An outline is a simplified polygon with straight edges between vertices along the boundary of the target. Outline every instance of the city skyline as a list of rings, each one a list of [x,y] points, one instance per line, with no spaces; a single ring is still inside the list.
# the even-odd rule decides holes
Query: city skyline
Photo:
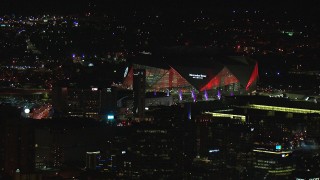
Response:
[[[95,180],[122,179],[279,179],[316,180],[320,178],[320,43],[318,13],[320,3],[316,1],[296,1],[228,0],[198,1],[118,1],[114,0],[98,1],[88,0],[42,1],[2,0],[0,7],[0,179],[11,180],[31,179],[38,180],[91,179]]]

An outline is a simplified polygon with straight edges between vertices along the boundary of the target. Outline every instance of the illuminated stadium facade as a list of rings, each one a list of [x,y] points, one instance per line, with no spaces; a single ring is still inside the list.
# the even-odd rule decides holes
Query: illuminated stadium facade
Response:
[[[141,61],[133,62],[131,66],[126,68],[123,87],[131,90],[133,86],[133,69],[146,69],[146,91],[160,92],[159,91],[170,93],[177,99],[181,101],[188,101],[209,100],[218,99],[223,95],[230,95],[249,94],[255,91],[258,78],[258,65],[256,61],[250,58],[241,56],[229,57],[223,56],[225,57],[209,58],[190,58],[186,60],[182,57],[183,60],[175,60],[177,57],[170,57],[163,60],[153,60],[150,58],[146,61]],[[158,65],[151,64],[151,60],[153,62],[157,61],[162,63]],[[197,66],[191,66],[195,64]]]

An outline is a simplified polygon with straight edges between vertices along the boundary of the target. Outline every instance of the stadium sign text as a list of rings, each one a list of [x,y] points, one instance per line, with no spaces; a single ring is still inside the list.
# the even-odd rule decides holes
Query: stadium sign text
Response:
[[[207,77],[207,75],[201,74],[189,74],[189,77],[191,77],[195,79],[203,79]]]

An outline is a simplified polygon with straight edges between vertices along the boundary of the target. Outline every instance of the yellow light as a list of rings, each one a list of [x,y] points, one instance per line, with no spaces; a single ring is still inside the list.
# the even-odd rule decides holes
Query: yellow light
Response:
[[[281,154],[292,153],[292,151],[281,151],[277,152],[273,151],[261,150],[255,149],[252,151],[256,152],[260,152],[272,154]]]
[[[243,122],[245,122],[246,118],[245,116],[241,115],[231,114],[219,113],[209,112],[205,112],[205,114],[210,114],[214,117],[225,117],[233,119],[239,119]]]
[[[296,169],[291,168],[290,169],[278,170],[269,170],[269,173],[288,173],[293,171]]]
[[[250,104],[252,105],[244,106],[240,106],[238,107],[245,108],[255,109],[262,110],[274,111],[287,112],[295,113],[306,114],[316,113],[320,114],[320,110],[305,109],[297,108],[284,107],[274,106],[260,105],[254,104]]]

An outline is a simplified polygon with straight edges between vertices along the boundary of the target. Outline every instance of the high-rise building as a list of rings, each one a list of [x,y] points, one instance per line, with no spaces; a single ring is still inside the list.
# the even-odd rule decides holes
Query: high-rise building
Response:
[[[292,151],[289,151],[281,150],[281,145],[277,145],[275,149],[276,150],[262,149],[254,149],[253,152],[253,167],[255,171],[255,177],[259,177],[268,176],[268,178],[273,178],[280,177],[284,178],[288,177],[292,174],[295,169],[294,164],[294,162],[292,158]]]
[[[132,165],[133,171],[138,173],[142,179],[145,178],[147,179],[152,177],[159,178],[171,178],[175,176],[178,168],[182,168],[178,163],[179,154],[178,149],[179,144],[176,140],[175,133],[172,129],[160,128],[150,126],[146,126],[137,129],[132,136],[132,142],[133,146],[131,147],[129,152],[132,156]]]
[[[145,108],[145,102],[146,84],[146,70],[144,69],[134,69],[133,78],[133,82],[134,100],[134,108],[133,110],[139,119],[143,119],[144,118]]]
[[[96,151],[92,152],[87,152],[86,155],[86,169],[95,170],[97,169],[98,164],[98,160],[100,157],[100,151]]]
[[[29,119],[19,119],[21,110],[11,107],[2,107],[0,113],[1,127],[1,131],[0,138],[1,136],[0,155],[0,171],[4,171],[6,174],[13,175],[17,170],[24,174],[28,174],[34,172],[34,165],[35,167],[34,156],[35,153],[34,148],[34,129]]]
[[[64,87],[60,88],[56,87],[53,93],[53,106],[55,110],[56,115],[71,117],[85,117],[89,118],[100,119],[104,117],[108,113],[115,110],[116,102],[116,90],[109,88],[102,89],[95,87],[88,88]]]

